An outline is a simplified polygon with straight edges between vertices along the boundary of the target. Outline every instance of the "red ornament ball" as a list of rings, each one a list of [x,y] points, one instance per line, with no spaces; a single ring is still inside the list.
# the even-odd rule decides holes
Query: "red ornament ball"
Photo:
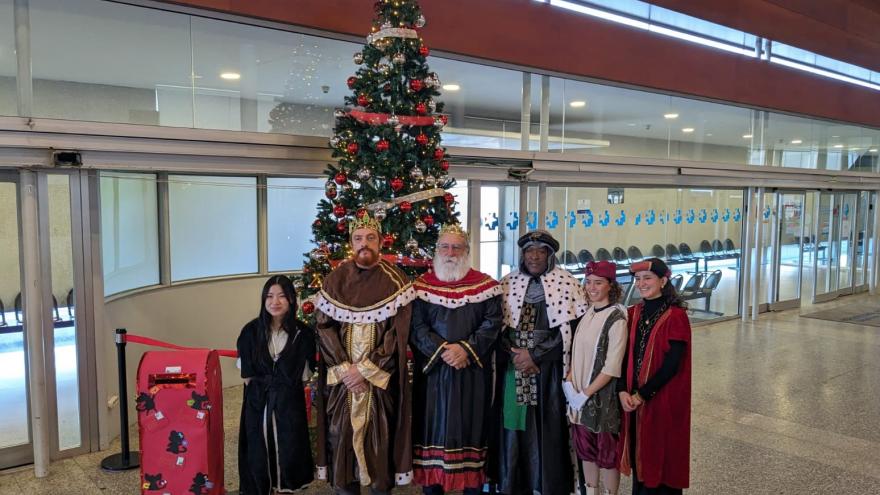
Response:
[[[428,47],[426,45],[422,44],[419,49],[419,54],[424,57],[428,56],[430,52]]]
[[[383,92],[385,93],[389,93],[392,91],[392,87],[391,84],[387,83],[383,86]]]
[[[376,151],[379,152],[383,152],[388,151],[390,145],[389,141],[388,141],[384,139],[380,139],[376,144]]]
[[[390,234],[386,234],[383,236],[382,243],[383,247],[387,249],[391,247],[392,246],[394,241],[394,237]]]
[[[357,97],[357,102],[359,106],[364,107],[368,106],[370,102],[369,98],[366,95],[362,94]]]
[[[445,154],[444,150],[441,148],[435,148],[433,156],[435,160],[441,160],[444,158]]]
[[[420,115],[424,115],[427,114],[427,106],[423,103],[418,103],[415,107],[415,112]]]
[[[336,184],[341,185],[345,184],[347,181],[347,175],[343,172],[337,172],[339,173],[335,174],[334,181]]]
[[[416,92],[422,90],[424,86],[423,81],[419,79],[412,79],[409,84],[411,89]]]
[[[359,149],[359,145],[356,143],[352,142],[347,145],[346,149],[348,153],[353,155],[357,153]]]
[[[361,208],[357,210],[356,214],[357,218],[362,219],[367,214],[367,210],[365,208]]]
[[[416,141],[419,145],[424,146],[428,144],[429,139],[426,134],[421,133],[415,137]]]
[[[358,80],[357,77],[353,76],[352,76],[347,79],[347,84],[350,89],[354,87]]]
[[[320,228],[322,224],[321,220],[320,219],[316,219],[313,223],[313,227],[318,228]]]
[[[425,215],[422,219],[423,222],[429,227],[433,226],[434,224],[434,219],[432,215]]]
[[[342,219],[337,222],[337,231],[340,233],[344,233],[348,230],[347,229],[348,226],[346,220]]]
[[[447,171],[448,171],[450,165],[448,161],[446,160],[441,160],[439,164],[442,170]]]
[[[449,121],[448,115],[441,115],[439,118],[444,125],[448,124],[448,119]]]
[[[404,213],[409,213],[412,209],[412,205],[409,201],[404,201],[399,204],[399,206],[400,210]]]
[[[444,194],[443,198],[447,205],[451,204],[453,203],[455,199],[453,194],[448,192]]]
[[[346,213],[346,210],[344,206],[340,205],[336,205],[333,210],[334,215],[339,218],[344,217]]]
[[[301,308],[304,314],[309,314],[313,313],[315,309],[315,304],[310,301],[305,301],[301,306]]]
[[[393,178],[390,182],[391,189],[395,192],[400,191],[404,186],[404,181],[400,178]]]

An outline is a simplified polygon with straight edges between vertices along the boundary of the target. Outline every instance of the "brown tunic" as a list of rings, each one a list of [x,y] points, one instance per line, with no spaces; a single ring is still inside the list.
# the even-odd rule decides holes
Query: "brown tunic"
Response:
[[[318,446],[318,466],[330,466],[330,482],[336,489],[344,489],[357,482],[380,491],[388,491],[396,484],[407,484],[411,477],[411,406],[406,354],[411,312],[410,303],[416,295],[407,276],[395,266],[383,260],[370,269],[361,269],[353,262],[344,262],[327,276],[317,300],[317,328],[322,361],[324,384],[319,407],[323,406],[326,424]],[[345,370],[354,363],[368,382],[369,392],[356,394],[350,393],[342,381]]]

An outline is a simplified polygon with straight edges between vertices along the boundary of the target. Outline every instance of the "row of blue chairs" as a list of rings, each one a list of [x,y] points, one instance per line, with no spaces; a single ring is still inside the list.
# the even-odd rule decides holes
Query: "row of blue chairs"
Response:
[[[734,259],[739,257],[739,251],[732,240],[728,238],[723,241],[716,239],[712,241],[704,240],[700,242],[699,252],[695,253],[687,243],[683,242],[678,244],[670,243],[664,247],[656,243],[651,250],[651,257],[663,259],[671,264],[690,263],[696,263],[698,272],[700,259],[708,265],[708,261],[724,259]],[[575,273],[582,273],[587,263],[594,261],[612,261],[619,265],[622,270],[634,262],[643,260],[645,257],[640,249],[633,245],[625,250],[621,247],[615,247],[609,251],[606,247],[597,249],[595,255],[587,249],[581,249],[576,256],[571,250],[565,250],[557,256],[557,262]]]

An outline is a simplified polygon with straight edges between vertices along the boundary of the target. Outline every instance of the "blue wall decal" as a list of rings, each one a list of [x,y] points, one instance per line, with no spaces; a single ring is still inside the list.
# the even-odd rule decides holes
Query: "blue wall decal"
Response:
[[[741,220],[742,216],[741,209],[739,208],[735,208],[734,213],[734,217],[733,215],[734,222],[738,222]]]
[[[607,227],[610,222],[610,215],[608,210],[605,210],[602,216],[599,221],[599,222],[602,227]]]
[[[626,222],[626,214],[624,210],[620,210],[618,218],[614,221],[617,226],[623,226]]]
[[[550,229],[555,229],[559,222],[559,217],[556,211],[550,211],[545,220],[546,225]]]
[[[490,216],[484,219],[484,225],[491,231],[496,229],[499,225],[499,221],[496,213],[492,212]]]
[[[729,208],[725,208],[724,213],[722,216],[723,223],[724,222],[729,222],[731,215],[730,209]]]
[[[689,224],[693,224],[695,220],[696,216],[695,210],[691,208],[692,209],[688,209],[687,215],[686,218],[686,222]]]
[[[704,224],[706,221],[708,217],[708,213],[707,213],[706,209],[700,209],[699,213],[698,218],[699,223]]]
[[[764,210],[763,211],[763,218],[765,219],[769,219],[771,212],[771,210],[770,206],[765,206]]]
[[[676,209],[675,213],[673,217],[673,222],[677,225],[681,223],[682,219],[682,214],[681,209]]]
[[[585,214],[582,215],[582,224],[587,228],[591,227],[593,225],[594,221],[594,216],[591,210],[592,209],[587,209],[585,213]]]
[[[652,210],[648,210],[647,214],[646,223],[648,225],[652,225],[655,223],[656,219],[656,215],[655,210],[651,209]]]
[[[643,213],[639,212],[634,219],[634,225],[638,226],[639,225],[640,225],[642,218],[642,214]]]
[[[569,211],[568,214],[568,228],[572,228],[575,226],[576,222],[576,216],[574,211]]]
[[[514,230],[518,229],[519,221],[518,212],[510,212],[509,216],[512,218],[512,221],[506,223],[507,226],[509,230]]]
[[[659,220],[662,225],[663,225],[667,224],[669,220],[669,216],[668,211],[667,213],[665,209],[661,211],[659,215]]]
[[[711,216],[712,223],[717,223],[719,218],[719,212],[717,208],[713,209]]]
[[[527,214],[527,218],[526,220],[528,230],[533,230],[537,229],[538,221],[537,211],[528,211]]]

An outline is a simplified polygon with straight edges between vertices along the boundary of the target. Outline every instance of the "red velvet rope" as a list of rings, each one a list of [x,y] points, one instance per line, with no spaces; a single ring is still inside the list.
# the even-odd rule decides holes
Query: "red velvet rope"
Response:
[[[125,336],[125,342],[137,343],[152,346],[178,350],[204,350],[205,348],[182,346],[142,336],[126,333]],[[237,358],[238,354],[236,350],[218,349],[216,351],[219,356]]]

